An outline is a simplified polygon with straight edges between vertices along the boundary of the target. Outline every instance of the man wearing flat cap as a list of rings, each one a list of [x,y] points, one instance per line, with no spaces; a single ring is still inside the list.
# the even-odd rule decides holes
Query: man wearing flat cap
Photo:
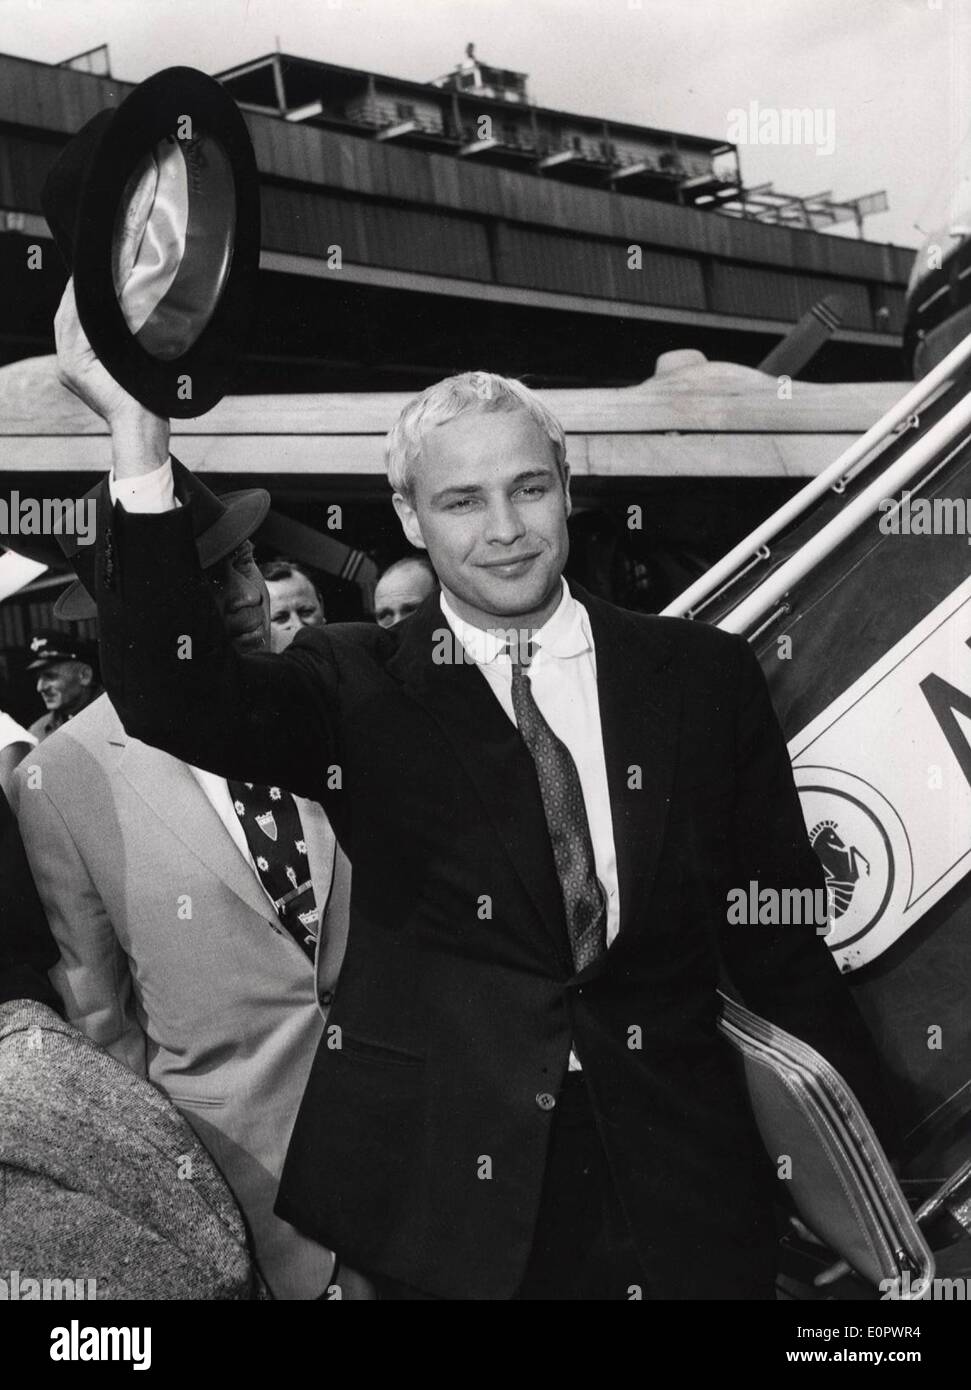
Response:
[[[40,630],[33,635],[28,646],[28,653],[31,658],[27,669],[37,672],[37,690],[46,707],[46,712],[31,725],[29,732],[40,743],[91,703],[102,692],[97,675],[97,661],[95,645],[60,631]]]

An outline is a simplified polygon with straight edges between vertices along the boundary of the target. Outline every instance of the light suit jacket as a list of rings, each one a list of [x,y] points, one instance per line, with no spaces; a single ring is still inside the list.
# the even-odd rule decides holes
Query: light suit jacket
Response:
[[[277,919],[260,883],[186,764],[127,736],[107,696],[97,700],[29,756],[18,770],[15,800],[27,854],[62,957],[51,974],[71,1021],[99,1045],[159,1086],[187,1118],[219,1166],[244,1212],[261,1272],[277,1298],[313,1298],[324,1292],[332,1267],[332,1255],[272,1213],[284,1155],[327,1011],[316,1002],[335,985],[347,933],[350,870],[319,804],[298,799],[317,902],[326,906],[315,974],[302,950]]]

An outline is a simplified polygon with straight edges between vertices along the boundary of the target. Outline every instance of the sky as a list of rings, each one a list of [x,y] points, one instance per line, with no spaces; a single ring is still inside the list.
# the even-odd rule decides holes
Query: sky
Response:
[[[741,133],[740,159],[747,186],[771,182],[781,193],[848,198],[886,189],[891,210],[867,220],[867,239],[915,247],[947,221],[971,212],[971,0],[478,0],[473,5],[456,0],[0,0],[0,51],[53,63],[107,41],[114,77],[135,81],[162,67],[184,62],[212,73],[275,50],[423,81],[444,74],[459,61],[469,40],[483,61],[530,74],[530,97],[539,104],[725,139]],[[765,142],[773,133],[773,115],[797,108],[816,112],[813,141]]]

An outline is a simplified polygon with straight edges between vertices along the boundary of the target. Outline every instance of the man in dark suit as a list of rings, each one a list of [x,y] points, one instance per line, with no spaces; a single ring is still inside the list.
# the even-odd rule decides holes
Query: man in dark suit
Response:
[[[105,681],[129,733],[202,767],[321,799],[354,869],[349,941],[340,982],[291,1141],[277,1211],[376,1280],[385,1296],[455,1298],[771,1298],[774,1274],[773,1182],[729,1054],[716,1033],[720,968],[750,1006],[823,1050],[867,1102],[880,1088],[867,1037],[815,924],[728,926],[730,889],[821,889],[822,872],[808,845],[784,743],[757,662],[744,641],[701,625],[629,614],[564,583],[569,482],[562,428],[523,385],[480,372],[438,384],[409,405],[389,437],[389,476],[406,538],[428,551],[443,589],[397,628],[342,624],[301,633],[283,655],[237,655],[227,642],[195,557],[192,508],[172,494],[167,423],[145,415],[93,360],[67,297],[57,322],[62,379],[110,421],[120,505],[102,527],[97,570]]]

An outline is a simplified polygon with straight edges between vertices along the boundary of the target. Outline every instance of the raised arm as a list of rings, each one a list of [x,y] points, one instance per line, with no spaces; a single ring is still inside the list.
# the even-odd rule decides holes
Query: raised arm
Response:
[[[337,759],[333,716],[336,671],[325,633],[280,656],[239,656],[231,646],[195,549],[193,506],[175,507],[171,510],[143,514],[103,495],[99,506],[95,586],[98,605],[104,682],[128,733],[189,763],[224,775],[266,784],[280,784],[299,794],[319,799],[327,765]],[[95,355],[80,326],[70,281],[55,320],[60,378],[63,383],[106,420],[111,432],[113,460],[112,487],[133,508],[147,491],[158,501],[166,489],[145,487],[146,480],[168,467],[169,424],[146,411],[112,379]]]

